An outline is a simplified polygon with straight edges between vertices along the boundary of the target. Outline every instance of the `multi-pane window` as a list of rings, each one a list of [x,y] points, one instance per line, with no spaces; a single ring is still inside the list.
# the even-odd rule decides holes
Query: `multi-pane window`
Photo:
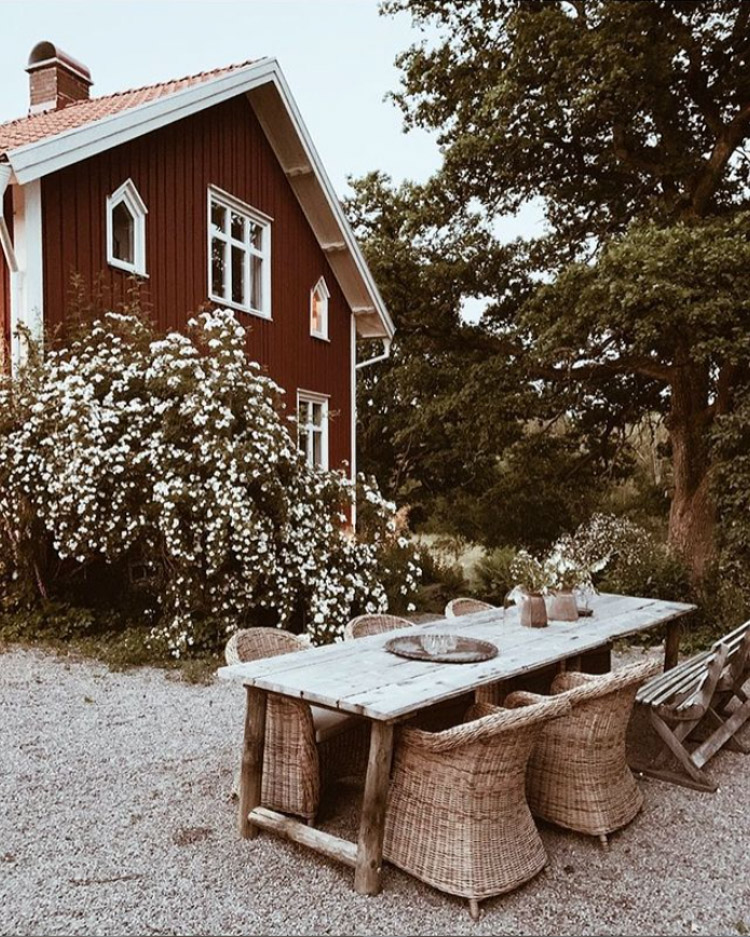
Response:
[[[226,194],[210,188],[209,193],[209,293],[211,300],[250,313],[271,318],[270,292],[270,258],[271,236],[270,219]]]
[[[298,444],[301,451],[305,454],[308,464],[328,469],[328,399],[321,395],[305,393],[300,391],[298,395]]]
[[[328,339],[328,309],[329,291],[325,282],[324,278],[321,277],[311,292],[310,311],[310,327],[311,335],[319,338]]]
[[[133,182],[129,179],[107,198],[107,260],[110,265],[131,273],[146,275],[146,221],[147,209]]]

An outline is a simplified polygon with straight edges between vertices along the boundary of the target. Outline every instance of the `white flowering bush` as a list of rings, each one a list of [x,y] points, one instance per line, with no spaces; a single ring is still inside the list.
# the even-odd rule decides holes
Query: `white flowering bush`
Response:
[[[527,550],[519,550],[511,562],[510,571],[516,586],[513,597],[519,594],[538,594],[546,592],[549,586],[548,573],[543,562],[530,554]]]
[[[371,485],[362,484],[368,507],[368,536],[354,536],[346,526],[354,486],[340,474],[309,467],[296,447],[294,427],[283,415],[281,390],[245,354],[245,331],[229,310],[201,314],[189,322],[187,334],[171,333],[159,339],[139,315],[107,313],[65,346],[51,350],[0,389],[0,533],[5,561],[2,584],[43,595],[54,592],[56,570],[140,569],[138,589],[149,596],[154,623],[150,639],[179,657],[191,649],[219,648],[234,629],[252,624],[302,625],[316,644],[337,639],[351,613],[386,610],[389,597],[380,573],[384,552],[397,549],[409,557],[397,592],[407,596],[417,587],[418,567],[412,550],[395,536],[394,510]]]
[[[563,534],[540,559],[521,549],[510,562],[510,574],[522,591],[546,593],[577,589],[593,591],[595,578],[616,559],[621,566],[632,565],[642,551],[646,532],[626,518],[597,513],[577,528],[573,534]]]

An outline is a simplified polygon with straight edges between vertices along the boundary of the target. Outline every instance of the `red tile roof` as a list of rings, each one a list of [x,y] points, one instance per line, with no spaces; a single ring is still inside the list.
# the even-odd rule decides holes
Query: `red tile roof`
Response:
[[[48,111],[0,124],[0,157],[5,152],[94,122],[213,79],[251,65],[251,61],[237,64],[161,83],[77,102],[57,111]]]

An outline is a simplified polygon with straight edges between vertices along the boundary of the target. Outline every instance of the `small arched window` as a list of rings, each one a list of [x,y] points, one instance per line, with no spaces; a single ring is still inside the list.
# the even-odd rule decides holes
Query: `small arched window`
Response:
[[[323,277],[321,277],[311,291],[310,308],[310,331],[312,336],[323,339],[328,340],[328,302],[330,294]]]
[[[139,275],[146,276],[146,222],[147,208],[131,179],[129,179],[107,198],[107,259],[109,265]]]

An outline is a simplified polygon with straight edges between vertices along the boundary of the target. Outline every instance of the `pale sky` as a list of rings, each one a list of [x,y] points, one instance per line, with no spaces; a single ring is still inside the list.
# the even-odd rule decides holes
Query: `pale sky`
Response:
[[[380,168],[398,181],[404,178],[424,179],[439,165],[440,157],[433,139],[425,133],[402,134],[400,113],[393,103],[382,98],[398,85],[398,71],[392,62],[399,51],[407,47],[415,34],[406,15],[395,18],[378,16],[376,0],[187,0],[76,2],[69,0],[0,0],[0,122],[26,114],[28,106],[28,76],[24,71],[31,48],[41,39],[55,43],[89,68],[94,82],[92,95],[101,95],[265,56],[277,57],[337,192],[344,195],[347,177]]]

